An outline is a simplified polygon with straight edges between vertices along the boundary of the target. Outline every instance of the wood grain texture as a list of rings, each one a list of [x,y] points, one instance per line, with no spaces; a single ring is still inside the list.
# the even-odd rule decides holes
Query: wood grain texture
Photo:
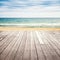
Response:
[[[60,60],[60,31],[45,31],[39,30],[41,31],[0,31],[0,60]]]

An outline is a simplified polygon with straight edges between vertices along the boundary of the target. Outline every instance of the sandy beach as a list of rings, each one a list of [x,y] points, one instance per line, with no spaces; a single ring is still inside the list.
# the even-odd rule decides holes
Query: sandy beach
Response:
[[[29,28],[17,27],[0,27],[0,32],[1,30],[4,31],[13,31],[11,30],[15,31],[18,30],[16,31],[23,30],[27,30],[25,31],[30,30],[54,30],[52,31],[56,30],[60,30],[60,28]]]

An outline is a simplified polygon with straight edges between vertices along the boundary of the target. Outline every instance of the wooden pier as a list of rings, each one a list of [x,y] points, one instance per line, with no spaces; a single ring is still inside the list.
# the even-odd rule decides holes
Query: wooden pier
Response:
[[[0,31],[0,60],[60,60],[60,31],[44,31],[40,30],[42,31]]]

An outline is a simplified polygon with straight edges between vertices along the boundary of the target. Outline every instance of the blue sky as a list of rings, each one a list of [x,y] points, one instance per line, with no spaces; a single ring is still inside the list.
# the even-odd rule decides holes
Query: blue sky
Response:
[[[0,0],[0,17],[28,17],[26,18],[31,17],[60,17],[60,0]]]

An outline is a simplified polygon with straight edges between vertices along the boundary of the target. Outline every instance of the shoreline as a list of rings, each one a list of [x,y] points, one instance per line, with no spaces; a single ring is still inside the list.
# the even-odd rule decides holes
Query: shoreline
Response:
[[[37,28],[33,27],[35,28],[25,27],[0,27],[0,31],[18,31],[23,30],[21,31],[26,30],[26,31],[33,30],[50,30],[55,31],[56,30],[60,30],[60,28]]]

